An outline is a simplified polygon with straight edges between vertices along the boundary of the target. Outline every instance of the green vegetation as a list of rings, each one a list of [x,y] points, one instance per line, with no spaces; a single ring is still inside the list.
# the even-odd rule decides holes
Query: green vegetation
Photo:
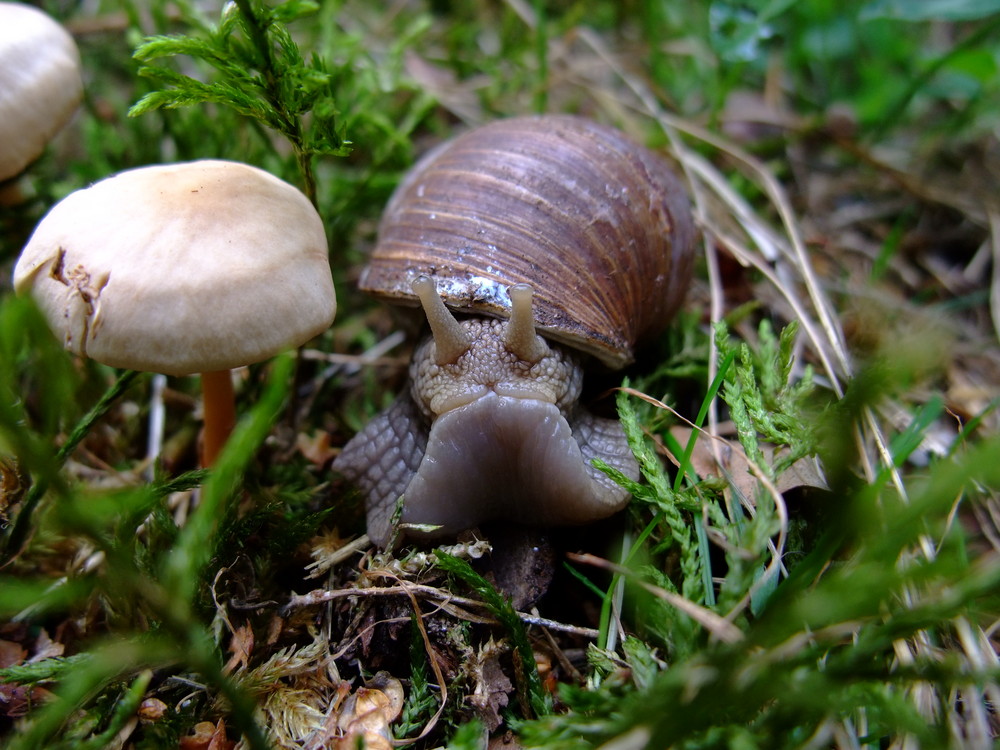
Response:
[[[686,3],[647,0],[370,3],[244,0],[212,8],[184,1],[101,0],[89,4],[43,3],[77,38],[85,69],[86,99],[77,118],[17,182],[18,200],[0,205],[0,740],[8,748],[199,747],[284,747],[354,746],[362,719],[419,747],[483,747],[486,735],[512,730],[526,746],[552,748],[990,747],[1000,732],[996,624],[1000,619],[1000,371],[996,160],[1000,99],[1000,5],[989,0],[830,0]],[[685,174],[705,240],[688,308],[630,372],[608,380],[643,477],[637,484],[607,468],[636,498],[620,520],[557,539],[556,582],[532,613],[520,613],[480,568],[481,549],[466,539],[437,551],[411,546],[390,555],[353,542],[365,531],[358,497],[328,470],[336,449],[400,391],[408,352],[391,314],[353,289],[390,191],[417,156],[466,125],[533,111],[574,111],[618,126],[671,157]],[[174,378],[162,394],[147,373],[122,373],[64,352],[29,299],[14,297],[9,274],[34,225],[62,196],[124,168],[200,158],[228,158],[257,165],[303,189],[328,226],[340,310],[334,326],[304,349],[239,372],[240,424],[214,468],[197,468],[197,387]],[[162,448],[147,457],[147,434],[157,407],[166,409]],[[396,683],[405,695],[395,715],[387,705]]]

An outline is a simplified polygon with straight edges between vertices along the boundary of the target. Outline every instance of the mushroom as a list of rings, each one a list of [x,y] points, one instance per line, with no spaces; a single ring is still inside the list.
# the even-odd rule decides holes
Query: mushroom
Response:
[[[20,3],[0,2],[0,181],[15,176],[40,155],[48,141],[67,123],[82,98],[83,87],[79,52],[71,35],[60,25],[40,10]]]
[[[234,162],[208,160],[181,164],[150,166],[126,171],[75,192],[56,204],[38,225],[16,264],[13,279],[17,293],[31,292],[54,331],[71,351],[111,366],[175,375],[202,373],[204,412],[203,465],[211,465],[225,441],[236,417],[230,369],[262,360],[301,344],[326,329],[334,318],[336,303],[324,227],[314,207],[300,191],[261,169]]]

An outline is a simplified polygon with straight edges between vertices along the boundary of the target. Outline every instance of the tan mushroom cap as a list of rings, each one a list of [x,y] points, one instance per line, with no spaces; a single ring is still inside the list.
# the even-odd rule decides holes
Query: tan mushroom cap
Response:
[[[317,212],[300,191],[261,169],[234,162],[202,161],[146,167],[123,172],[72,194],[54,206],[36,228],[14,269],[14,287],[21,294],[29,289],[68,349],[112,366],[177,375],[228,369],[265,359],[300,344],[327,329],[334,317],[336,305],[324,228]]]
[[[82,83],[80,57],[73,38],[64,28],[40,10],[20,3],[0,2],[0,181],[16,175],[41,154],[46,144],[69,120],[82,97]]]

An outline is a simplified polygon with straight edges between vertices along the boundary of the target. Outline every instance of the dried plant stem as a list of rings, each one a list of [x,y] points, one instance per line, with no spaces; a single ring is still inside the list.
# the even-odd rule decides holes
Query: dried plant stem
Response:
[[[393,744],[403,745],[410,744],[423,738],[431,732],[441,716],[447,703],[447,684],[435,651],[432,645],[424,624],[420,608],[415,593],[412,589],[412,585],[400,580],[400,584],[411,603],[415,617],[414,621],[422,639],[427,657],[440,689],[440,700],[438,708],[428,721],[419,735],[413,739],[398,740]]]
[[[990,293],[990,307],[992,320],[996,336],[1000,341],[1000,212],[991,209],[988,213],[990,233],[989,241],[992,252],[992,279]]]
[[[454,594],[435,587],[421,584],[403,583],[396,586],[334,589],[318,589],[305,594],[294,595],[281,607],[280,614],[287,616],[294,609],[316,605],[335,600],[354,596],[363,597],[418,595],[447,604],[454,604],[478,610],[488,610],[487,605],[482,601]],[[599,636],[599,630],[571,625],[523,612],[515,612],[523,623],[596,640]],[[496,619],[488,616],[477,618],[477,621],[490,624],[499,624]]]

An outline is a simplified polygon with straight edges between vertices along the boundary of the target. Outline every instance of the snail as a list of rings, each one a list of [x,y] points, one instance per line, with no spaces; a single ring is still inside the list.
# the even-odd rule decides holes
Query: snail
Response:
[[[608,517],[626,505],[630,494],[591,463],[596,457],[636,480],[640,474],[619,421],[595,416],[578,403],[585,367],[621,368],[634,360],[635,345],[661,331],[681,304],[691,278],[696,232],[687,196],[678,178],[663,160],[614,129],[577,116],[543,115],[495,121],[444,143],[423,157],[397,187],[380,222],[375,248],[358,284],[362,290],[391,303],[422,306],[432,333],[413,351],[407,391],[344,446],[332,467],[357,486],[365,497],[369,537],[383,548],[394,538],[393,514],[402,496],[401,526],[409,535],[435,539],[497,519],[542,526],[574,525]]]

